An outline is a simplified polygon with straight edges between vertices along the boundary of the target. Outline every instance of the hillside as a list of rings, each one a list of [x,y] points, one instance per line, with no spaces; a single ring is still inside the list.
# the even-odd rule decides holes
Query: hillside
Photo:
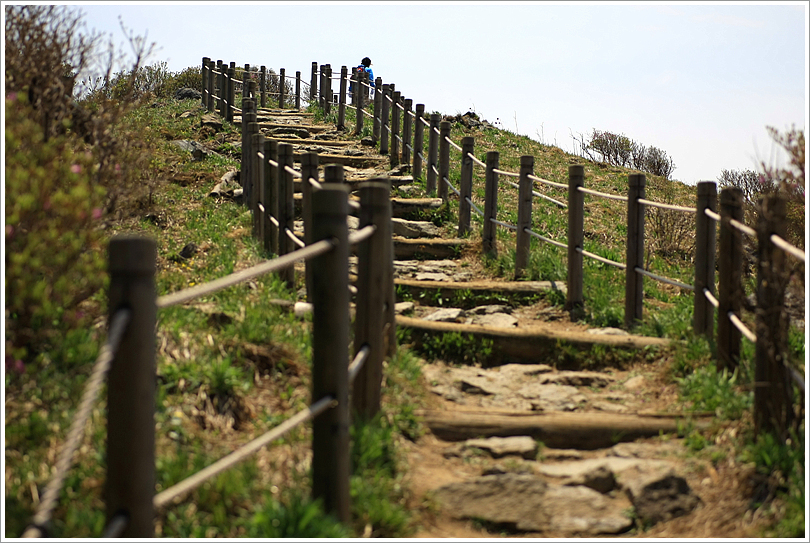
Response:
[[[352,526],[341,528],[309,502],[311,429],[305,425],[157,513],[157,536],[171,537],[561,537],[584,536],[655,537],[752,537],[803,533],[804,492],[789,473],[804,464],[804,449],[754,441],[752,417],[753,346],[744,343],[739,376],[716,373],[711,343],[691,331],[692,294],[663,283],[644,281],[644,320],[630,331],[624,329],[624,272],[591,260],[585,265],[584,314],[575,320],[565,311],[566,251],[533,239],[525,274],[515,282],[515,234],[504,227],[497,231],[498,256],[485,258],[481,251],[481,219],[473,213],[472,230],[447,257],[428,254],[437,240],[457,240],[458,200],[452,195],[447,204],[434,203],[400,215],[397,251],[398,350],[385,367],[383,417],[353,428]],[[311,319],[295,305],[306,300],[302,266],[298,266],[294,290],[271,274],[157,314],[157,493],[169,487],[290,417],[308,404],[311,387]],[[204,126],[205,109],[196,101],[164,97],[137,108],[131,115],[151,153],[149,198],[103,219],[104,240],[121,232],[137,232],[157,240],[157,296],[215,279],[271,257],[251,234],[251,214],[231,197],[210,193],[229,171],[240,169],[240,118],[217,129]],[[42,366],[6,375],[6,538],[20,535],[36,508],[105,332],[106,293],[98,292],[84,302],[93,325],[35,361]],[[517,173],[522,155],[534,156],[534,175],[566,185],[569,165],[584,164],[587,189],[626,196],[628,169],[595,163],[487,124],[469,127],[454,115],[450,138],[475,137],[475,155],[484,161],[487,151],[500,151],[500,169]],[[282,122],[320,134],[321,142],[294,143],[297,149],[345,155],[347,184],[385,175],[391,179],[396,200],[431,200],[423,179],[412,179],[409,167],[394,167],[360,136],[334,129],[336,118],[313,106],[303,115],[286,115],[270,107],[261,112],[270,124]],[[52,536],[97,537],[104,527],[105,404],[98,403],[53,517]],[[646,269],[688,284],[693,281],[694,222],[657,209],[648,215]],[[624,261],[626,211],[623,201],[585,198],[585,249],[604,258]],[[534,198],[532,229],[553,239],[566,239],[567,211],[548,199]],[[695,188],[648,174],[646,199],[693,207]],[[498,194],[498,219],[517,223],[518,192],[503,175]],[[526,436],[517,452],[492,452],[501,442],[468,442],[468,438]],[[804,369],[804,322],[790,331],[793,361]],[[664,497],[632,483],[647,479],[668,484]],[[473,185],[472,201],[484,202],[483,172],[478,170]],[[460,179],[460,153],[451,148],[450,180]],[[565,202],[565,192],[537,183],[534,190]],[[511,318],[506,326],[478,319],[488,312]],[[530,507],[522,499],[533,492],[550,500]],[[199,158],[179,141],[193,142],[205,150]],[[503,501],[474,505],[487,492]],[[580,512],[557,504],[562,499],[581,504]],[[288,133],[267,128],[266,137],[290,137]],[[424,245],[415,254],[404,253],[416,240]],[[430,319],[440,310],[452,310],[454,316]],[[529,519],[531,512],[545,508],[547,516]],[[512,433],[497,430],[520,420]]]

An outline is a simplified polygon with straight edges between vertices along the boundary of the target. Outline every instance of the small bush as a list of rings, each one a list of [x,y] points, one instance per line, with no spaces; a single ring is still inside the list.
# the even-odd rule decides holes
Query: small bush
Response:
[[[648,147],[634,141],[623,135],[594,129],[588,142],[580,141],[582,152],[589,160],[602,162],[619,167],[629,167],[668,179],[670,178],[675,168],[674,161],[662,150],[653,146]]]

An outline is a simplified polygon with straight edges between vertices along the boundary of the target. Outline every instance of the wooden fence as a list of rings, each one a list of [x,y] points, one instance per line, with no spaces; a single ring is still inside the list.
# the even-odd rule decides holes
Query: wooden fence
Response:
[[[371,416],[379,410],[383,358],[395,349],[390,179],[380,178],[360,185],[360,205],[349,200],[341,165],[324,166],[324,183],[320,183],[317,153],[300,154],[301,172],[295,171],[292,145],[264,139],[256,122],[257,102],[265,108],[267,73],[263,65],[255,82],[248,64],[243,71],[241,108],[236,108],[236,67],[203,58],[203,105],[232,121],[235,111],[242,114],[243,135],[241,180],[244,200],[253,214],[253,232],[276,258],[237,273],[169,295],[155,296],[156,242],[146,238],[122,236],[110,241],[109,332],[58,460],[57,470],[24,537],[46,536],[47,525],[95,399],[108,373],[107,478],[104,491],[107,521],[104,537],[149,537],[154,535],[154,513],[307,420],[313,419],[313,492],[340,521],[349,521],[349,401],[361,416]],[[766,197],[756,230],[742,224],[742,198],[740,189],[726,188],[721,192],[719,214],[715,182],[698,183],[695,209],[645,200],[645,174],[629,174],[627,195],[601,193],[584,187],[584,166],[570,165],[566,184],[533,176],[534,156],[521,156],[519,173],[500,170],[498,151],[487,152],[485,163],[474,156],[474,137],[464,137],[460,147],[449,138],[450,124],[435,113],[425,120],[423,103],[411,111],[412,101],[376,77],[373,114],[364,111],[364,92],[355,92],[354,106],[346,104],[347,68],[342,67],[338,97],[332,94],[331,66],[313,62],[308,100],[328,113],[333,103],[339,104],[338,125],[345,123],[345,107],[356,108],[355,134],[361,134],[364,116],[373,118],[372,137],[393,164],[409,164],[415,178],[425,177],[428,191],[449,202],[449,189],[457,195],[460,237],[470,233],[472,210],[482,217],[483,251],[493,255],[497,249],[495,229],[499,226],[516,232],[515,278],[522,277],[528,261],[531,236],[567,251],[567,307],[575,317],[583,306],[583,256],[626,270],[625,324],[630,328],[642,318],[643,278],[647,277],[695,292],[693,327],[697,333],[713,336],[714,309],[717,313],[718,368],[736,369],[742,335],[756,343],[755,423],[758,431],[775,431],[782,436],[791,423],[791,377],[804,390],[803,378],[787,366],[784,266],[788,255],[804,261],[805,253],[784,241],[785,201],[776,195]],[[176,485],[155,495],[154,405],[155,383],[155,326],[157,309],[182,303],[273,271],[293,285],[295,261],[305,260],[307,295],[313,307],[313,369],[312,404],[279,426]],[[650,206],[696,214],[695,284],[691,286],[643,269],[645,207]],[[584,250],[584,194],[627,202],[626,262],[614,262]],[[740,319],[742,235],[754,236],[758,243],[756,334],[747,328]],[[531,230],[533,197],[549,199],[568,212],[567,242],[555,241]],[[516,226],[497,220],[499,176],[517,178],[519,205]],[[349,303],[348,256],[352,245],[357,245],[358,261],[353,359],[349,364]],[[294,180],[301,178],[304,241],[293,232]],[[484,169],[485,197],[482,209],[471,200],[475,164]],[[449,180],[451,146],[461,153],[459,190]],[[534,181],[567,191],[567,202],[556,200],[534,190]],[[359,214],[360,228],[349,236],[346,219],[351,210]],[[278,75],[279,107],[285,107],[285,69]],[[295,74],[295,108],[301,108],[300,71]],[[362,74],[353,76],[355,90],[370,86]],[[423,156],[424,128],[429,130],[427,157]],[[715,266],[719,273],[719,297],[714,296]],[[720,223],[719,248],[715,257],[716,224]]]

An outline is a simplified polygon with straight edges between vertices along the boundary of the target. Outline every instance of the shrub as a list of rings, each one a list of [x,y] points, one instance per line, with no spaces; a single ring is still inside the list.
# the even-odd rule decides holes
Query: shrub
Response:
[[[84,151],[76,140],[66,135],[56,136],[45,141],[43,127],[33,120],[32,109],[25,96],[12,93],[6,99],[5,108],[6,162],[5,211],[6,327],[7,341],[18,359],[24,359],[31,350],[43,350],[54,335],[80,321],[79,303],[100,288],[104,265],[100,231],[93,226],[101,216],[105,192],[93,179],[93,154]]]
[[[634,141],[623,135],[594,129],[588,142],[580,141],[582,151],[585,157],[593,161],[598,161],[617,166],[632,168],[669,179],[675,168],[674,161],[662,150],[653,146],[648,147]]]

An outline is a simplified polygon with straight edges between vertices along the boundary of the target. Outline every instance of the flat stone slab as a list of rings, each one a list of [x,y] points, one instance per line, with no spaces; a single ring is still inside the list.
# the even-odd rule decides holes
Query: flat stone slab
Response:
[[[530,460],[536,459],[538,449],[538,444],[534,439],[528,436],[514,436],[510,437],[492,437],[484,439],[474,439],[468,440],[464,443],[464,447],[485,450],[494,458],[500,458],[505,456],[514,455]]]
[[[628,530],[632,525],[632,521],[624,512],[630,503],[623,497],[609,498],[585,486],[573,487],[550,485],[534,475],[507,473],[480,477],[467,481],[448,485],[438,488],[434,496],[450,514],[457,518],[478,519],[520,531],[531,532],[563,532],[573,535],[591,536],[601,534],[615,534]]]
[[[470,318],[468,324],[492,327],[513,328],[518,326],[518,320],[510,315],[503,313],[493,313],[489,314],[476,315]]]

